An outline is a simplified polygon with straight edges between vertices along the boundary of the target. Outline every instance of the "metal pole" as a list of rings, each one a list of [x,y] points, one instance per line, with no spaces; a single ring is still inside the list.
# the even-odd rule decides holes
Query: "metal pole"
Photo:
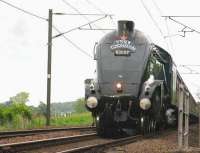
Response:
[[[179,91],[179,100],[178,104],[179,102],[178,115],[178,147],[181,151],[182,150],[183,144],[183,86],[184,85],[180,84]]]
[[[46,113],[47,111],[46,118],[46,125],[49,126],[50,124],[50,117],[51,113],[50,113],[51,97],[51,64],[52,48],[52,16],[53,12],[52,14],[52,9],[49,9],[49,13],[48,26],[48,60],[47,75],[47,109]]]
[[[185,125],[184,140],[184,144],[186,151],[188,148],[188,143],[189,129],[189,94],[187,91],[185,99],[184,103],[185,101],[185,107],[184,108],[185,112],[184,110],[185,114]]]
[[[199,116],[199,148],[200,146],[200,103],[198,104]]]

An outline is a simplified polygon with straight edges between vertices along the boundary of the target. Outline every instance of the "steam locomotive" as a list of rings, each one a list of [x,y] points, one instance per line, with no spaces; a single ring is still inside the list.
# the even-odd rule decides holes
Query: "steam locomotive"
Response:
[[[189,92],[177,70],[175,65],[169,53],[162,48],[152,42],[140,31],[136,29],[133,21],[118,21],[118,29],[111,32],[105,35],[94,48],[94,58],[97,64],[96,71],[96,78],[92,79],[85,79],[85,92],[86,106],[89,111],[91,111],[96,123],[97,133],[102,136],[112,136],[116,134],[124,133],[131,135],[138,132],[147,133],[154,132],[164,126],[177,126],[177,104],[179,96],[179,86],[183,84],[185,93],[189,93],[190,99],[190,113],[195,115],[196,111],[196,107],[195,100]]]

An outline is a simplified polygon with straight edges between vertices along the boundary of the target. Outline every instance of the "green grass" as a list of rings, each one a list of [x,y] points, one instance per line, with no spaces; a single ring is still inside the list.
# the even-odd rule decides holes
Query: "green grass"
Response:
[[[62,126],[66,125],[73,126],[84,126],[91,125],[92,123],[92,118],[90,113],[83,113],[79,114],[72,114],[72,116],[70,117],[56,117],[51,119],[51,123],[53,123],[50,125],[55,125],[55,126],[59,125]]]
[[[92,124],[92,117],[90,112],[85,112],[87,113],[80,113],[78,114],[74,113],[70,116],[65,117],[59,116],[61,117],[51,117],[51,126],[84,126],[88,126]],[[38,116],[32,117],[32,120],[28,121],[29,120],[24,120],[22,117],[18,116],[16,116],[12,123],[7,123],[1,126],[0,125],[0,130],[13,130],[24,129],[41,128],[45,128],[46,120],[44,116]]]

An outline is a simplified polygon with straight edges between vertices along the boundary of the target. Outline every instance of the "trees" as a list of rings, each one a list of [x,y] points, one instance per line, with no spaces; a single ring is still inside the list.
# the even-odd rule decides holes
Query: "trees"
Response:
[[[7,124],[7,126],[18,127],[21,125],[19,124],[24,124],[25,120],[27,123],[30,119],[31,120],[32,115],[31,110],[26,104],[27,100],[28,102],[29,93],[25,92],[21,92],[17,94],[15,95],[17,96],[10,97],[10,100],[8,104],[8,102],[0,105],[0,125]],[[18,123],[19,120],[22,120],[22,123]]]
[[[30,120],[31,118],[31,110],[26,104],[27,101],[28,103],[29,93],[25,92],[19,92],[21,93],[17,93],[15,96],[11,97],[10,98],[11,105],[10,106],[10,112],[12,113],[13,117],[18,115],[22,116],[22,117]]]
[[[47,106],[44,102],[40,101],[40,103],[38,107],[38,113],[46,117],[47,113],[46,111],[47,107]]]
[[[0,125],[3,124],[4,120],[4,112],[3,114],[4,110],[4,107],[1,103],[0,106]]]
[[[31,106],[27,106],[26,104],[29,100],[29,93],[27,92],[20,92],[16,94],[16,95],[9,98],[9,101],[0,104],[0,129],[3,128],[11,128],[9,129],[16,128],[22,128],[33,127],[31,126],[35,124],[38,125],[43,125],[45,118],[47,114],[46,111],[46,107],[47,107],[45,103],[41,101],[38,107]],[[56,114],[64,114],[70,112],[82,113],[87,111],[85,107],[85,102],[84,98],[80,98],[75,101],[71,102],[60,103],[52,104],[51,111],[52,112],[59,112]]]
[[[13,116],[15,116],[19,115],[26,119],[30,120],[32,115],[31,112],[30,108],[29,107],[24,104],[26,103],[16,103],[16,102],[12,104],[10,108],[11,113],[12,111]]]
[[[84,98],[80,98],[75,102],[74,106],[75,112],[80,113],[88,111],[87,110],[85,106],[85,102]]]
[[[28,102],[29,98],[28,100],[29,97],[29,93],[25,92],[21,92],[12,97],[10,97],[10,102],[13,103],[23,103],[26,104],[24,103]]]

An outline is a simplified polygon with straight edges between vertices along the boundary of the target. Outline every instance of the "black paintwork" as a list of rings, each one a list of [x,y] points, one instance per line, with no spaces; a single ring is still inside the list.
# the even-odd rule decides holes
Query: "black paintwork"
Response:
[[[108,33],[101,39],[96,47],[95,57],[97,64],[96,74],[97,76],[95,80],[91,79],[85,81],[86,87],[85,97],[86,99],[90,96],[95,96],[98,100],[98,106],[93,109],[88,109],[93,112],[93,116],[98,118],[97,123],[97,128],[99,133],[107,131],[106,128],[115,130],[128,127],[132,129],[142,128],[141,118],[147,120],[146,125],[150,124],[149,120],[161,124],[165,123],[165,113],[168,108],[174,108],[177,115],[177,100],[176,96],[177,92],[176,90],[177,78],[181,81],[178,82],[184,84],[176,69],[173,69],[174,64],[169,53],[160,47],[154,44],[140,31],[135,29],[133,21],[118,21],[118,30]],[[151,100],[151,108],[148,110],[142,110],[139,105],[140,99],[147,98]],[[150,88],[147,92],[146,88],[148,84],[147,80],[149,79],[152,74],[155,80],[149,87]],[[120,82],[122,85],[122,90],[116,90],[116,84]],[[94,90],[91,91],[90,85],[94,84]],[[194,104],[193,98],[190,104]],[[186,85],[184,90],[188,91]]]

